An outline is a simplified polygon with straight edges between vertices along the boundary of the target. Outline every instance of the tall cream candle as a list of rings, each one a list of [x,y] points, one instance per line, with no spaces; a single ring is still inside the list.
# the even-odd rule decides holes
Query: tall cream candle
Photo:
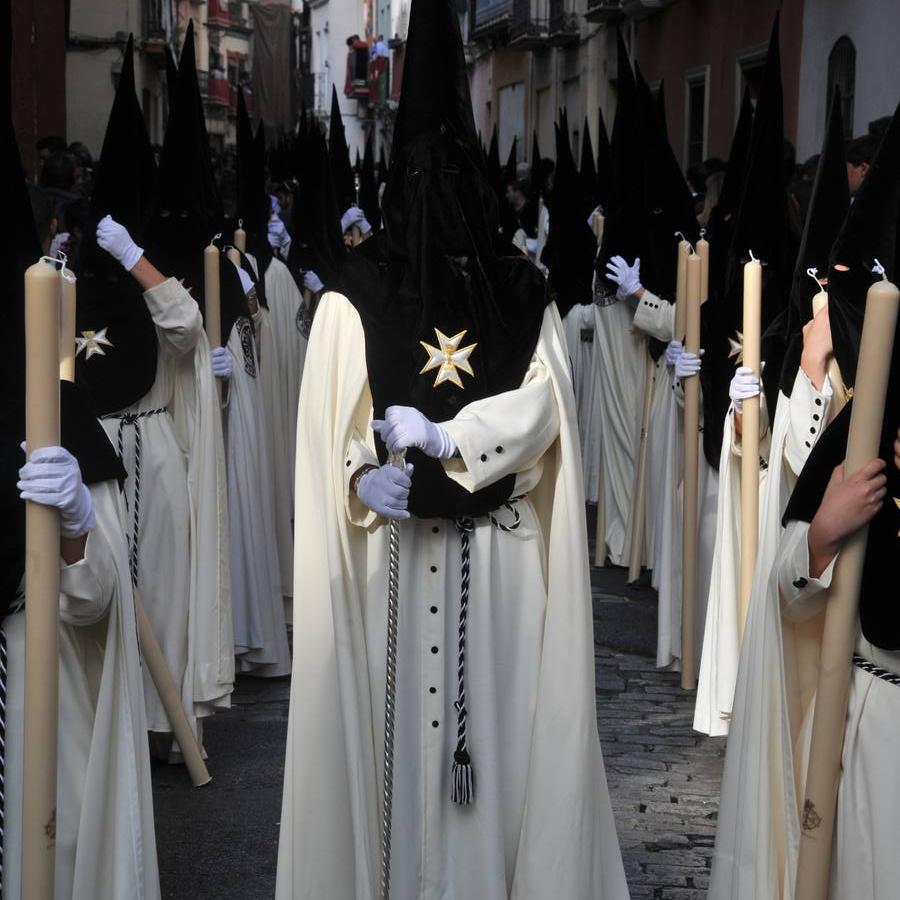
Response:
[[[673,339],[679,341],[683,341],[685,336],[687,289],[687,261],[691,252],[691,244],[682,237],[677,246],[677,270],[675,324]]]
[[[59,378],[73,383],[75,379],[75,365],[76,343],[75,339],[76,325],[76,279],[74,273],[64,267],[61,272],[62,296],[60,315],[59,346]]]
[[[760,396],[743,400],[742,408],[741,503],[741,533],[739,631],[742,638],[749,605],[757,554],[759,505],[759,444]],[[753,258],[744,267],[743,312],[743,365],[750,368],[758,377],[761,373],[761,294],[762,268],[759,261]]]
[[[700,392],[699,376],[694,375],[684,380],[685,403],[684,418],[683,523],[682,639],[681,684],[684,689],[693,690],[696,686],[695,631],[696,627],[698,543],[698,492]],[[700,286],[701,264],[700,257],[694,254],[687,258],[686,312],[685,327],[685,351],[696,354],[700,353]]]
[[[242,253],[246,253],[246,232],[243,228],[243,220],[239,218],[237,230],[236,228],[233,235],[233,245]]]
[[[22,896],[32,900],[54,900],[54,878],[58,715],[58,631],[60,576],[60,535],[59,512],[54,508],[30,502],[26,503],[25,592],[25,667],[22,832]],[[26,441],[29,454],[38,448],[60,444],[59,351],[60,277],[56,267],[39,260],[25,272],[26,406]]]
[[[852,657],[859,630],[859,595],[869,527],[864,527],[847,540],[836,562],[826,609],[802,822],[803,826],[798,861],[795,900],[828,900],[832,848],[851,675]],[[879,281],[868,290],[845,463],[845,478],[853,475],[878,455],[897,318],[900,311],[900,290],[889,281]]]
[[[700,292],[700,299],[701,305],[707,301],[709,296],[709,266],[710,244],[705,238],[705,233],[702,233],[700,238],[695,245],[695,250],[701,261]]]

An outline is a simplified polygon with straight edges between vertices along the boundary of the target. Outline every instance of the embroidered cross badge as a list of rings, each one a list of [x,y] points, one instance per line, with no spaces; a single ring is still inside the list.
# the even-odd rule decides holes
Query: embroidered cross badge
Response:
[[[474,377],[474,372],[468,359],[476,348],[478,344],[472,344],[465,347],[459,347],[467,331],[462,331],[452,337],[448,337],[435,327],[439,348],[422,341],[421,345],[426,351],[429,358],[419,374],[424,374],[434,369],[438,369],[433,387],[437,387],[448,380],[463,390],[464,386],[459,371]]]

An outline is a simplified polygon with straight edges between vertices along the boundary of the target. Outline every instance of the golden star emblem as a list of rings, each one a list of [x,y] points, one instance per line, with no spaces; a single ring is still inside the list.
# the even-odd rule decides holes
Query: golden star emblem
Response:
[[[452,337],[448,337],[435,327],[439,347],[435,347],[423,341],[419,342],[428,354],[429,358],[419,374],[424,374],[432,370],[438,369],[434,384],[435,388],[447,381],[451,382],[460,388],[465,389],[458,371],[460,370],[473,377],[474,373],[469,358],[478,345],[472,344],[465,347],[459,347],[466,333],[465,329]]]
[[[94,354],[98,355],[105,356],[106,354],[102,347],[113,347],[113,345],[107,337],[107,326],[98,331],[88,330],[82,332],[81,337],[76,337],[76,356],[85,351],[85,359],[90,359]]]
[[[736,358],[736,364],[739,365],[743,363],[743,335],[741,331],[736,331],[736,338],[728,338],[730,347],[729,358]]]

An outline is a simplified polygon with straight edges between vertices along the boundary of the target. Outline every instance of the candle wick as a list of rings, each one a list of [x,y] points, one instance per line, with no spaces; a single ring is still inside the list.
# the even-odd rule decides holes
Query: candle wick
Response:
[[[682,232],[680,231],[676,231],[673,236],[679,237],[682,241],[686,240]]]
[[[873,274],[881,275],[883,281],[888,281],[886,271],[884,267],[877,258],[874,261],[874,265],[872,270]]]
[[[705,234],[706,236],[707,231],[705,227],[701,227],[700,232],[700,237],[701,239],[705,239]]]
[[[238,228],[241,229],[243,228],[243,221],[240,217],[238,220]]]
[[[754,255],[752,249],[748,250],[752,263],[753,262],[759,262],[759,261]]]
[[[222,233],[216,233],[213,237],[210,242],[210,247],[214,247],[215,246],[215,242],[221,238],[222,237]]]
[[[818,269],[815,267],[811,267],[806,270],[806,274],[814,280],[817,286],[821,289],[823,286],[817,276],[818,274]]]

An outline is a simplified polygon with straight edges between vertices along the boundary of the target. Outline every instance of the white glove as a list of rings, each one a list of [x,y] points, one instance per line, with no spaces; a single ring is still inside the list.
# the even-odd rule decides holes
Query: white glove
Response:
[[[356,205],[352,205],[343,214],[341,220],[341,226],[342,232],[345,232],[355,225],[359,227],[362,233],[366,233],[372,229],[365,217],[363,210]]]
[[[308,290],[312,293],[318,293],[324,289],[324,285],[315,272],[311,270],[303,273],[303,283],[304,289]]]
[[[742,366],[737,368],[729,388],[729,395],[736,412],[741,413],[744,400],[759,396],[760,392],[760,377],[754,374],[748,366]]]
[[[680,355],[675,365],[675,374],[677,378],[682,379],[699,374],[701,367],[701,359],[705,351],[701,349],[698,355],[685,350]]]
[[[424,415],[414,408],[401,406],[392,406],[387,408],[384,420],[373,420],[372,425],[373,430],[379,433],[388,449],[392,453],[415,447],[433,459],[448,459],[453,456],[457,449],[455,443],[445,429],[429,421]]]
[[[607,265],[607,278],[618,286],[617,297],[620,301],[637,293],[642,287],[640,280],[640,258],[636,258],[633,265],[629,266],[623,257],[617,255],[611,258]]]
[[[408,519],[410,515],[407,509],[413,471],[413,465],[407,464],[401,469],[389,464],[368,471],[358,480],[356,492],[361,502],[370,510],[387,519]]]
[[[143,255],[143,249],[135,244],[126,228],[117,222],[111,216],[107,215],[98,224],[96,234],[97,241],[100,247],[116,259],[126,271],[131,271]]]
[[[675,340],[668,342],[665,353],[667,365],[673,368],[675,367],[679,358],[684,351],[682,342]]]
[[[596,216],[602,214],[602,206],[598,206],[592,210],[586,221],[589,228],[593,229]]]
[[[70,234],[69,232],[63,232],[55,235],[51,242],[49,250],[49,256],[54,259],[61,259],[61,254],[68,254]]]
[[[211,352],[213,375],[218,378],[229,379],[233,373],[233,359],[229,350],[224,347],[215,347]]]
[[[96,526],[90,491],[83,483],[78,461],[63,447],[46,447],[33,451],[30,459],[19,471],[18,489],[22,499],[57,508],[60,513],[60,532],[64,538],[79,538],[93,530]]]
[[[273,248],[279,249],[287,245],[291,240],[283,221],[277,215],[273,215],[268,221],[267,230],[268,241]]]
[[[276,216],[280,217],[281,209],[280,204],[277,198],[274,194],[269,194],[270,198],[271,212]]]

